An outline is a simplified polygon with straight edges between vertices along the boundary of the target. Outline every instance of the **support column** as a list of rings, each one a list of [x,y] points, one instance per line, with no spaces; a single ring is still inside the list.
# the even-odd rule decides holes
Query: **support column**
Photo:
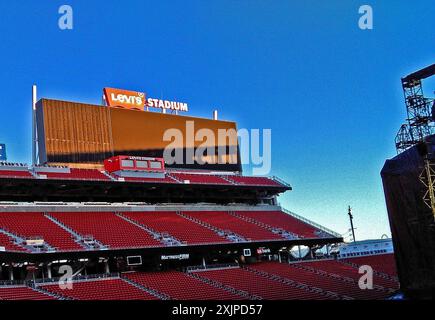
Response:
[[[11,265],[9,268],[9,280],[13,281],[14,279],[13,271],[13,267]]]
[[[105,262],[105,273],[108,274],[110,273],[109,263],[107,259]]]
[[[52,279],[52,273],[51,264],[48,264],[47,267],[47,277],[50,279]]]

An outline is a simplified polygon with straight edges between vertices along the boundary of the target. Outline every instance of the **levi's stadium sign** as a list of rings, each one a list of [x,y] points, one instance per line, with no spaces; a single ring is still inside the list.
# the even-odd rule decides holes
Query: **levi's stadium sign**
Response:
[[[188,107],[187,103],[177,102],[164,100],[151,98],[147,98],[147,104],[146,104],[148,107],[152,107],[162,109],[178,111],[183,111],[187,112],[188,111]]]
[[[106,104],[110,107],[121,107],[129,109],[136,109],[143,110],[145,105],[145,94],[140,92],[131,91],[111,88],[104,88],[104,97]]]
[[[188,112],[188,105],[187,103],[164,100],[160,99],[150,98],[146,98],[146,93],[126,90],[110,88],[103,88],[104,95],[103,96],[107,106],[112,107],[120,107],[128,109],[142,110],[146,107],[156,108],[158,109],[174,111],[181,111]]]

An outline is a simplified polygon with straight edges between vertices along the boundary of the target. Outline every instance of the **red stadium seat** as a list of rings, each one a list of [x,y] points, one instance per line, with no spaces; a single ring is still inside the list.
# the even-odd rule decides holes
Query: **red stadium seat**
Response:
[[[0,287],[0,300],[54,300],[57,299],[47,294],[42,293],[25,286],[10,286],[6,287]]]
[[[27,250],[17,245],[13,242],[13,239],[6,235],[2,233],[0,233],[0,247],[4,247],[6,251],[27,251]]]
[[[172,271],[170,272],[134,273],[125,275],[127,278],[134,282],[162,293],[174,299],[181,300],[230,300],[241,299],[242,297],[218,287],[213,286],[191,277],[186,274],[181,272]]]
[[[385,299],[393,294],[398,288],[398,281],[379,282],[379,277],[375,276],[374,280],[375,288],[371,290],[361,290],[358,285],[359,274],[358,269],[338,261],[330,260],[295,262],[291,263],[263,262],[247,265],[243,268],[236,268],[232,267],[200,270],[186,273],[176,271],[152,272],[136,272],[123,274],[121,278],[101,278],[73,281],[71,290],[60,288],[58,283],[43,284],[39,285],[47,294],[32,289],[24,286],[6,286],[0,287],[0,300],[37,300],[54,299],[101,300],[150,300],[160,298],[166,298],[182,300],[236,300],[249,298],[273,300],[292,300],[355,299],[362,300]],[[386,257],[382,265],[389,269],[393,262]],[[361,260],[367,257],[360,257],[361,263],[365,264],[376,259],[370,256],[366,262]]]
[[[217,270],[196,272],[197,275],[203,278],[210,279],[239,290],[247,292],[252,295],[260,297],[267,300],[306,300],[310,299],[315,300],[322,300],[327,298],[326,296],[316,292],[312,292],[308,290],[273,280],[259,275],[253,272],[238,268],[230,268],[232,269]]]
[[[156,240],[147,232],[110,212],[87,212],[83,213],[77,212],[59,212],[57,213],[51,213],[52,216],[83,236],[92,236],[103,244],[107,245],[111,248],[125,248],[148,247],[158,247],[163,245],[160,242]]]
[[[280,228],[297,235],[303,238],[319,238],[318,233],[320,230],[290,215],[280,211],[237,211],[236,214],[246,218],[254,220],[270,226],[274,228]]]
[[[395,261],[394,254],[384,254],[380,255],[376,255],[359,257],[347,258],[341,261],[355,264],[359,266],[364,265],[368,265],[372,267],[375,271],[383,273],[393,277],[397,277],[396,263]]]
[[[29,171],[17,170],[0,170],[0,178],[34,178],[32,175]]]
[[[276,240],[284,240],[284,238],[264,228],[253,223],[248,222],[238,218],[231,215],[226,212],[208,211],[195,212],[189,211],[190,212],[185,211],[184,214],[200,220],[204,222],[220,229],[224,231],[229,231],[234,233],[244,238],[249,241]]]
[[[327,273],[332,274],[338,275],[342,277],[346,277],[358,281],[362,275],[358,273],[358,268],[348,265],[339,261],[331,260],[327,260],[325,261],[321,261],[307,262],[300,265],[303,267],[310,267]],[[373,281],[375,285],[377,285],[394,290],[398,290],[398,282],[392,279],[388,279],[374,275]]]
[[[66,173],[58,172],[39,172],[38,175],[46,175],[48,179],[73,180],[99,180],[106,181],[111,179],[105,175],[100,171],[96,169],[80,169],[70,168],[70,172]]]
[[[342,278],[316,272],[316,270],[310,270],[301,268],[299,267],[304,265],[304,262],[287,264],[272,262],[267,262],[250,265],[249,268],[287,279],[293,280],[303,284],[319,288],[340,295],[342,299],[350,298],[354,299],[363,300],[384,299],[391,295],[391,292],[387,290],[361,290],[358,285],[358,282],[350,282],[346,281]],[[334,262],[331,261],[325,261],[326,264]]]
[[[156,231],[162,233],[166,233],[185,243],[190,244],[217,243],[223,243],[230,242],[213,231],[206,228],[194,222],[188,220],[176,214],[176,212],[125,212],[123,215],[143,225],[147,226]]]
[[[149,212],[123,212],[124,216],[150,230],[154,230],[157,236],[167,234],[185,244],[200,244],[227,243],[232,242],[224,235],[217,232],[223,232],[229,235],[237,235],[248,241],[285,240],[282,236],[271,231],[273,227],[280,227],[297,234],[302,234],[306,237],[314,237],[315,228],[281,212],[235,212],[236,216],[224,211],[185,211],[182,217],[174,211],[161,212],[151,211]],[[158,247],[164,245],[148,232],[111,212],[58,212],[49,214],[54,218],[83,237],[90,236],[104,245],[115,248]],[[78,250],[85,250],[80,244],[76,243],[73,235],[50,220],[41,213],[21,212],[6,213],[0,213],[0,228],[10,232],[24,239],[42,237],[46,243],[59,251]],[[0,243],[9,250],[25,250],[14,245],[12,239],[0,233]],[[192,218],[193,222],[187,218]]]
[[[71,290],[67,288],[63,289],[57,283],[55,284],[43,285],[42,288],[59,296],[77,300],[157,300],[158,298],[145,291],[138,288],[128,283],[121,279],[98,279],[100,280],[76,281],[72,282],[72,288]]]
[[[242,176],[233,175],[229,176],[226,176],[226,178],[240,185],[262,186],[278,186],[282,187],[282,184],[270,178],[266,177],[262,177]]]
[[[0,212],[0,228],[8,231],[25,239],[36,237],[42,237],[50,246],[55,248],[59,251],[76,250],[83,250],[83,247],[76,243],[72,235],[51,221],[40,212]]]

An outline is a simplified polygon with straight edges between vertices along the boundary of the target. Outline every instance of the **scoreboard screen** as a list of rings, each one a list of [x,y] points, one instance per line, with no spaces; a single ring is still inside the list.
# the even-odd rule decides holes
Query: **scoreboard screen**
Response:
[[[104,160],[116,156],[128,156],[164,158],[166,167],[192,169],[218,170],[229,171],[241,171],[241,165],[237,135],[237,128],[235,122],[198,118],[165,113],[133,110],[53,100],[43,99],[37,103],[37,120],[40,163],[69,165],[82,164],[103,164]]]

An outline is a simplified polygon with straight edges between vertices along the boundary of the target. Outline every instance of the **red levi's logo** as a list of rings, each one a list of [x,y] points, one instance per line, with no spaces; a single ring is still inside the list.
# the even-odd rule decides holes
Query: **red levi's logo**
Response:
[[[143,110],[146,102],[145,93],[111,88],[104,88],[104,96],[106,103],[109,107],[120,107],[128,109]]]

